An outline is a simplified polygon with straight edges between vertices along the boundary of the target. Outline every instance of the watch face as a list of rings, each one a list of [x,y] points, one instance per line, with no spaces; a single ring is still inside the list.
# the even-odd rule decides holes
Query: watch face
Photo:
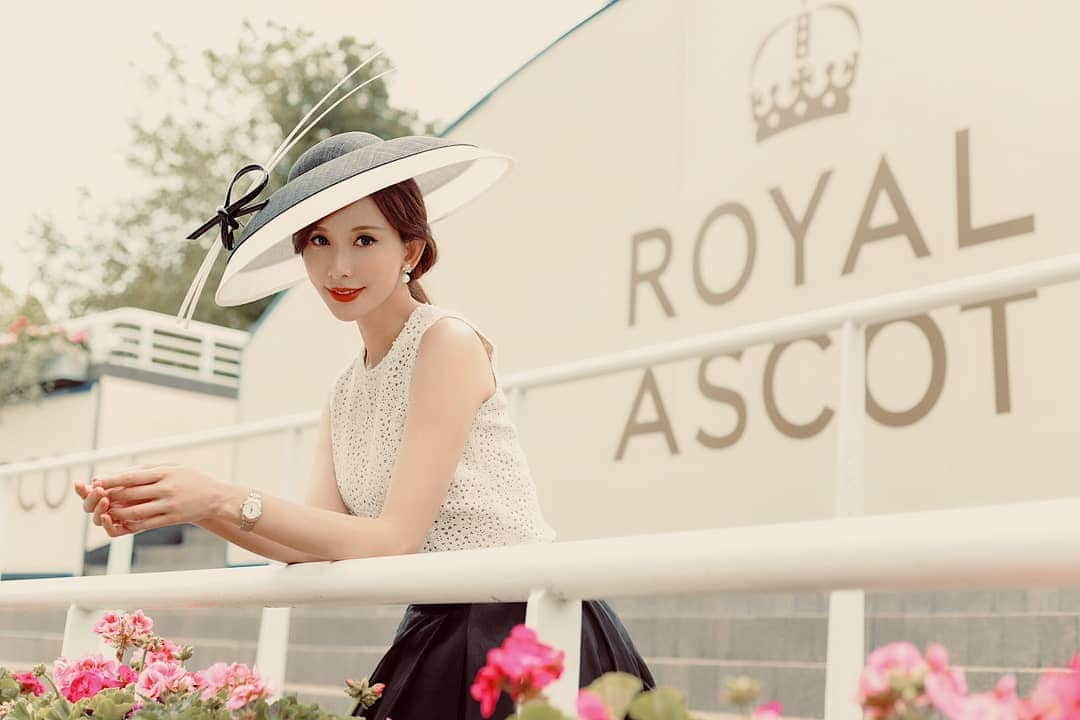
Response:
[[[257,508],[252,504],[245,503],[242,508],[242,512],[243,516],[249,519],[254,519],[257,515]]]

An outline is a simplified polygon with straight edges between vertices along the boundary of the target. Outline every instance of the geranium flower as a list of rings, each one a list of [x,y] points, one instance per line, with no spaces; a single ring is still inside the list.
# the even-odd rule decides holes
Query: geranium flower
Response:
[[[227,708],[232,709],[242,706],[253,699],[270,694],[271,687],[261,679],[256,668],[249,668],[246,664],[236,662],[229,664],[219,661],[199,673],[195,673],[198,685],[201,689],[201,696],[204,701],[216,696],[223,689],[227,691]]]
[[[772,701],[772,702],[760,705],[754,710],[753,717],[754,720],[781,720],[782,704],[780,701]]]
[[[968,690],[963,670],[948,667],[948,653],[942,645],[933,643],[927,646],[927,656],[928,672],[924,679],[925,694],[932,704],[947,718],[955,719],[963,716]],[[984,703],[980,699],[978,703]]]
[[[93,631],[114,647],[128,646],[141,642],[148,641],[152,635],[153,623],[152,619],[144,615],[143,611],[139,609],[130,614],[123,614],[109,611],[104,613],[94,626]]]
[[[194,689],[190,675],[179,662],[169,661],[157,661],[147,664],[147,668],[139,674],[135,688],[141,695],[157,700],[167,691],[185,693]]]
[[[479,670],[470,691],[473,697],[481,702],[481,714],[486,718],[492,713],[500,692],[505,689],[517,704],[537,697],[541,690],[562,675],[565,652],[539,642],[536,632],[522,623],[513,628],[500,647],[489,650],[486,665]]]
[[[1066,669],[1048,669],[1042,673],[1029,698],[1021,701],[1024,720],[1074,720],[1080,717],[1080,652],[1074,655]]]
[[[63,696],[73,702],[82,697],[92,696],[104,688],[121,688],[136,681],[137,676],[130,667],[113,659],[106,660],[100,653],[86,655],[73,663],[62,656],[53,663],[53,681]]]
[[[36,696],[42,695],[46,692],[46,688],[41,682],[32,672],[18,673],[13,672],[11,677],[20,683],[20,692],[25,693],[31,693]]]
[[[930,666],[913,643],[901,641],[888,644],[873,650],[867,658],[867,664],[861,673],[858,682],[856,700],[863,709],[865,717],[871,720],[882,720],[891,716],[896,710],[897,703],[902,701],[900,692],[896,686],[919,687]]]
[[[595,693],[583,688],[578,693],[576,705],[578,716],[580,720],[613,720],[610,712],[605,702]]]

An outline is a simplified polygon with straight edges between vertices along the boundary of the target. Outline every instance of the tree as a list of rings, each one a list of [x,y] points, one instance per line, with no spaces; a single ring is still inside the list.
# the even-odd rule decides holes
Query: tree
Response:
[[[107,211],[92,202],[89,190],[82,189],[79,239],[65,236],[50,217],[38,213],[20,247],[31,259],[31,285],[72,317],[122,306],[135,306],[175,315],[211,243],[221,242],[216,227],[194,242],[185,238],[222,205],[228,184],[237,170],[250,162],[263,163],[286,135],[329,89],[377,50],[346,35],[331,43],[316,41],[312,32],[268,21],[261,32],[245,21],[235,50],[221,53],[209,49],[202,52],[200,65],[192,69],[158,32],[153,36],[165,53],[163,68],[140,78],[150,106],[170,108],[159,119],[128,121],[133,138],[124,160],[146,178],[144,190]],[[293,161],[310,145],[335,133],[360,129],[385,138],[411,134],[436,134],[434,124],[420,122],[415,112],[396,109],[389,104],[385,78],[379,78],[336,107],[275,166],[261,200],[284,183]],[[209,276],[193,319],[246,330],[261,314],[273,297],[235,307],[219,308],[211,299],[226,265],[222,251]],[[384,53],[365,66],[329,99],[312,118],[348,90],[390,68],[391,64]],[[245,191],[255,176],[247,175],[238,182],[233,199]]]
[[[30,293],[26,293],[21,297],[11,288],[0,280],[0,333],[6,332],[10,324],[17,318],[21,316],[26,317],[29,322],[37,324],[46,324],[50,321],[46,310],[37,297]],[[0,265],[0,277],[2,277],[2,265]]]

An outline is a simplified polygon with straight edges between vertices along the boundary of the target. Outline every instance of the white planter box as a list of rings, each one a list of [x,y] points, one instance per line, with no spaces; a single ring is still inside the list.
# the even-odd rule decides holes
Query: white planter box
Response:
[[[47,363],[42,373],[40,380],[42,382],[61,380],[83,381],[88,380],[90,360],[88,353],[66,352],[55,357]]]

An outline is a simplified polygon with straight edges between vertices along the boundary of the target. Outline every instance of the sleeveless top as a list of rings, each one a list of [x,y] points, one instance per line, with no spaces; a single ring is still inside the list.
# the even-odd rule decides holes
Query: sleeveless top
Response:
[[[421,553],[553,541],[557,533],[542,517],[536,489],[498,378],[493,344],[457,311],[423,303],[415,307],[385,356],[371,370],[365,367],[364,350],[334,379],[330,404],[331,441],[334,469],[341,498],[352,514],[376,519],[381,513],[403,433],[413,368],[422,334],[438,319],[451,315],[469,324],[491,350],[490,359],[496,378],[496,392],[479,406],[442,506],[422,545]]]

